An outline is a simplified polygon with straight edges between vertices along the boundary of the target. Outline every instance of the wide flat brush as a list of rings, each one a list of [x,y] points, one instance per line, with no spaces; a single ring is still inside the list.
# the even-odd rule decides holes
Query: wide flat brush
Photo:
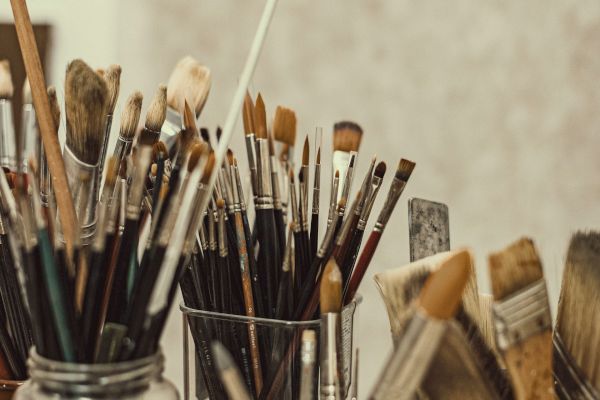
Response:
[[[554,373],[558,398],[563,399],[600,399],[600,369],[598,359],[600,344],[600,335],[598,328],[600,321],[600,245],[600,233],[596,231],[579,231],[572,236],[567,253],[560,294],[554,337]]]
[[[426,374],[447,328],[447,321],[453,317],[458,310],[464,289],[468,282],[470,270],[470,256],[467,251],[463,250],[454,253],[447,257],[441,264],[438,270],[431,274],[421,292],[416,307],[416,311],[407,326],[391,357],[389,358],[375,387],[369,398],[374,399],[396,398],[401,399],[412,399]]]
[[[516,399],[554,399],[552,368],[552,334],[550,310],[541,261],[531,238],[522,238],[505,249],[489,255],[489,266],[492,289],[495,301],[494,310],[498,348],[502,351],[507,368],[512,380]]]
[[[149,105],[146,114],[146,118],[143,130],[138,140],[138,143],[151,146],[159,140],[161,133],[161,128],[165,122],[167,111],[167,87],[164,85],[159,85],[152,100]]]

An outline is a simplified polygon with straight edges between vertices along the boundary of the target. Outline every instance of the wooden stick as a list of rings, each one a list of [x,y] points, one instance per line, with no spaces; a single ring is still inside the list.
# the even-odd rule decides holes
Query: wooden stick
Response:
[[[31,88],[32,96],[39,128],[54,188],[57,204],[60,210],[59,217],[69,259],[71,259],[76,238],[77,220],[73,203],[69,188],[63,160],[48,100],[45,81],[30,18],[25,0],[11,0],[11,4],[19,43],[27,75]]]

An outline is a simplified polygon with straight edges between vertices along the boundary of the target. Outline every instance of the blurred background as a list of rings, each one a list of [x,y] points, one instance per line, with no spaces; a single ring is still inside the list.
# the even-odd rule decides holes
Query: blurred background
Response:
[[[298,142],[321,125],[324,129],[324,149],[331,149],[331,127],[336,120],[351,119],[362,125],[364,134],[358,173],[360,177],[373,153],[393,170],[401,156],[417,162],[417,167],[386,231],[360,291],[364,298],[357,321],[358,344],[361,349],[360,394],[366,396],[391,347],[386,311],[371,278],[372,274],[408,263],[407,198],[418,197],[443,202],[450,207],[451,247],[470,246],[476,258],[481,291],[489,292],[486,255],[527,234],[534,238],[542,256],[554,307],[557,300],[564,255],[570,235],[577,229],[599,228],[600,168],[600,2],[589,0],[541,1],[499,1],[331,0],[325,1],[281,0],[252,83],[251,92],[262,92],[271,115],[278,103],[293,108],[299,119]],[[95,68],[117,63],[122,66],[120,106],[134,89],[143,91],[146,107],[158,84],[164,83],[178,60],[189,53],[212,69],[212,90],[199,124],[214,129],[225,117],[264,3],[256,0],[102,0],[28,0],[30,14],[45,44],[46,79],[62,93],[66,63],[80,57]],[[181,388],[183,384],[181,314],[174,308],[162,345],[167,358],[166,375]],[[21,62],[9,49],[13,46],[9,26],[1,27],[0,58],[10,57],[15,66]],[[12,18],[9,2],[0,2],[0,24],[10,25]],[[231,147],[244,159],[241,120]],[[373,209],[378,213],[383,195]],[[384,186],[388,186],[392,173],[388,173]],[[322,181],[329,179],[327,167]]]

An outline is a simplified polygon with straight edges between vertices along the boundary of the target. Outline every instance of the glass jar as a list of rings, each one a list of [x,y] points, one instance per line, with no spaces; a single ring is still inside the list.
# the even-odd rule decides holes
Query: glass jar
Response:
[[[30,379],[15,392],[14,400],[23,400],[65,399],[74,400],[116,399],[123,400],[179,400],[179,395],[174,385],[162,377],[164,358],[160,351],[153,356],[131,361],[106,364],[83,364],[60,362],[43,358],[32,349],[28,362]]]
[[[184,398],[201,400],[210,399],[226,399],[210,355],[210,343],[218,339],[231,353],[251,393],[255,390],[253,375],[248,333],[255,330],[260,349],[263,380],[266,386],[269,382],[269,376],[273,376],[280,368],[283,372],[281,388],[276,398],[284,400],[296,398],[299,389],[301,365],[299,346],[303,330],[309,329],[314,330],[318,339],[320,330],[320,320],[302,321],[288,321],[219,313],[193,309],[181,304],[180,309],[183,315],[184,377]],[[341,356],[343,379],[346,392],[351,382],[352,357],[354,344],[354,331],[353,326],[356,308],[362,299],[358,294],[353,301],[344,307],[341,316]],[[314,382],[318,382],[318,362]],[[285,356],[291,351],[292,357]]]

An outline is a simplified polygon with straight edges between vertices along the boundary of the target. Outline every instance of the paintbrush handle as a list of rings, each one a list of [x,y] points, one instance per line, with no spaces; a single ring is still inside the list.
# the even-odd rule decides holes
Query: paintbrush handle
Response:
[[[353,299],[369,265],[380,240],[382,232],[377,231],[373,231],[370,235],[361,253],[355,268],[351,276],[344,298],[343,305],[347,304]]]
[[[309,250],[310,257],[310,261],[312,264],[312,261],[316,255],[318,248],[319,224],[319,213],[313,213],[311,217],[310,234],[310,252]]]
[[[82,354],[82,361],[89,363],[93,362],[98,339],[100,334],[102,301],[104,288],[104,284],[106,279],[106,265],[110,256],[110,248],[106,252],[100,253],[92,252],[90,259],[92,262],[86,289],[86,295],[83,306],[82,323],[82,331],[81,333],[83,344],[80,350]]]
[[[348,248],[342,263],[341,268],[342,275],[344,288],[348,286],[349,282],[360,248],[362,240],[364,233],[364,229],[356,229],[352,234],[352,238],[348,244]]]
[[[123,323],[125,320],[125,312],[127,308],[127,276],[132,253],[135,251],[133,246],[138,227],[138,221],[128,218],[125,223],[117,260],[113,275],[111,294],[106,320],[109,322]]]
[[[265,307],[263,303],[262,288],[260,284],[259,275],[254,254],[254,248],[251,239],[251,233],[247,216],[245,212],[242,212],[243,229],[246,242],[246,247],[249,263],[249,269],[254,297],[255,312],[258,317],[265,317]]]
[[[276,289],[275,270],[277,267],[275,254],[277,245],[274,236],[274,227],[272,210],[264,210],[260,209],[256,211],[256,219],[260,248],[259,260],[263,261],[262,269],[263,275],[261,279],[264,283],[266,288],[266,312],[269,317],[273,315],[275,304]]]

